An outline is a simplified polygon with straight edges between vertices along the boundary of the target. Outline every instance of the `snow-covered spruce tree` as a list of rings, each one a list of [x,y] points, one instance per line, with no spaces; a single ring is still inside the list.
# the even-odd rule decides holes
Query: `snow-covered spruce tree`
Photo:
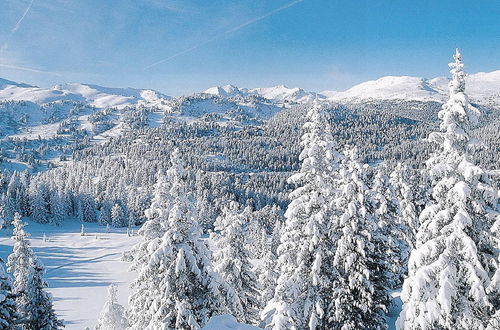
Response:
[[[14,171],[11,175],[7,186],[6,181],[2,181],[2,187],[7,187],[6,191],[2,195],[2,200],[4,208],[5,215],[6,225],[10,225],[10,223],[13,218],[15,212],[18,212],[22,215],[26,215],[30,213],[30,209],[28,205],[28,179],[29,175],[27,171],[21,172]]]
[[[380,236],[375,215],[370,212],[371,204],[367,183],[367,168],[359,162],[356,148],[345,150],[339,173],[338,183],[340,191],[333,201],[334,207],[338,211],[332,230],[337,243],[333,264],[339,275],[333,279],[333,287],[330,298],[330,305],[328,311],[328,329],[352,330],[357,329],[386,329],[384,314],[388,304],[388,282],[385,276],[386,269],[385,265],[386,259],[379,247],[384,240]]]
[[[151,253],[148,260],[139,271],[139,275],[133,283],[134,292],[129,299],[129,320],[130,328],[139,330],[174,329],[197,329],[204,325],[212,315],[226,312],[225,304],[228,300],[224,295],[229,289],[220,276],[213,271],[208,248],[201,238],[201,230],[196,218],[197,214],[187,180],[187,174],[178,150],[171,153],[170,184],[169,194],[172,199],[172,206],[168,214],[168,222],[165,227],[166,231],[162,237],[158,247]]]
[[[95,330],[125,330],[128,326],[128,322],[125,316],[125,310],[123,306],[118,303],[117,298],[117,290],[116,285],[112,284],[108,288],[108,294],[107,299],[99,316]]]
[[[45,184],[35,185],[32,184],[30,187],[31,191],[30,190],[31,208],[31,215],[33,218],[33,220],[39,223],[47,223],[49,220],[49,211],[48,196],[48,192],[47,188]]]
[[[25,330],[48,330],[59,329],[63,326],[62,322],[58,320],[52,307],[52,300],[51,295],[43,290],[46,286],[43,276],[44,268],[33,252],[24,230],[24,226],[18,213],[16,213],[13,220],[14,229],[12,238],[15,240],[13,251],[8,258],[8,271],[12,273],[14,277],[13,290],[15,297],[16,307],[22,319],[21,329]]]
[[[416,235],[420,225],[416,208],[415,206],[414,185],[416,183],[413,177],[411,169],[406,164],[399,162],[391,173],[390,176],[390,182],[399,204],[398,222],[407,228],[405,235],[406,243],[411,250],[415,247]]]
[[[120,203],[115,203],[112,208],[111,211],[111,222],[112,226],[117,227],[122,227],[126,226],[128,222],[128,218],[127,218],[122,206]]]
[[[277,260],[277,250],[280,240],[282,223],[281,219],[277,219],[273,229],[273,233],[268,239],[266,247],[266,252],[261,261],[261,264],[258,270],[259,274],[258,279],[261,292],[260,293],[260,300],[262,307],[273,298],[276,285],[279,274],[276,268]],[[263,324],[267,323],[264,320]]]
[[[173,203],[173,199],[170,195],[170,191],[171,187],[168,180],[175,175],[173,167],[168,170],[166,176],[160,169],[157,173],[157,180],[154,187],[154,193],[150,207],[144,212],[147,220],[138,231],[138,235],[142,237],[141,241],[134,246],[130,251],[124,254],[125,259],[133,261],[129,271],[140,270],[149,260],[151,254],[157,249],[166,230],[168,223],[168,215]]]
[[[474,163],[473,152],[479,142],[470,135],[471,128],[477,121],[479,111],[471,105],[465,93],[465,76],[459,50],[454,55],[454,62],[450,63],[452,78],[449,84],[450,99],[444,105],[438,115],[441,120],[441,132],[430,133],[429,140],[442,146],[426,163],[427,170],[433,181],[432,203],[422,211],[419,217],[421,224],[417,237],[416,248],[412,251],[409,262],[409,277],[405,280],[402,292],[403,308],[397,322],[398,329],[484,329],[494,310],[486,291],[497,265],[493,255],[496,247],[490,230],[492,226],[498,199],[497,193],[491,184],[487,173]]]
[[[14,171],[11,176],[8,184],[6,194],[5,192],[4,206],[5,218],[9,221],[8,225],[13,218],[15,212],[20,212],[20,207],[19,198],[21,194],[20,193],[22,187],[19,180],[19,175],[17,171]]]
[[[49,202],[51,210],[51,214],[49,218],[49,223],[53,225],[57,225],[57,226],[61,224],[66,214],[66,209],[67,209],[64,204],[64,199],[62,198],[62,194],[56,191],[51,191],[49,197]]]
[[[333,241],[329,235],[329,228],[332,215],[327,203],[331,198],[333,191],[332,181],[338,166],[340,155],[336,150],[326,117],[325,109],[321,103],[315,102],[308,114],[309,121],[304,125],[305,132],[302,139],[303,150],[299,156],[302,163],[300,172],[291,176],[288,181],[298,187],[290,194],[291,202],[285,214],[285,221],[278,253],[278,268],[280,274],[273,299],[268,303],[261,316],[269,329],[316,329],[325,328],[325,309],[331,296],[330,284],[336,273],[330,264],[333,251]]]
[[[497,266],[496,271],[491,280],[490,284],[487,289],[488,294],[494,310],[496,311],[492,316],[488,324],[487,330],[500,329],[500,265],[500,255],[498,255]],[[500,246],[500,213],[497,217],[496,221],[492,227],[491,231],[495,238],[497,247]]]
[[[17,212],[12,223],[14,227],[12,239],[14,240],[13,252],[8,256],[7,269],[14,277],[13,288],[13,292],[16,296],[15,298],[17,310],[23,318],[28,314],[27,307],[29,303],[29,299],[27,295],[28,289],[31,281],[32,271],[32,262],[35,257],[29,241],[27,239],[28,235],[24,230],[25,225],[22,221],[20,216]]]
[[[29,284],[26,293],[28,299],[28,303],[25,309],[26,313],[24,316],[29,320],[25,323],[23,323],[23,330],[55,330],[64,328],[63,322],[57,318],[53,307],[51,294],[44,290],[47,286],[47,282],[42,278],[45,271],[43,264],[35,256],[32,260],[31,271]]]
[[[15,329],[17,323],[19,319],[19,315],[16,310],[15,297],[12,291],[12,282],[5,270],[3,266],[3,261],[4,260],[0,259],[0,329]]]
[[[247,237],[245,241],[246,247],[248,251],[255,259],[262,258],[266,251],[267,240],[268,236],[266,230],[262,225],[258,219],[257,219],[260,215],[258,211],[251,212],[252,214],[252,221],[248,225],[246,229],[246,233]]]
[[[386,175],[387,169],[384,164],[379,164],[375,170],[372,187],[368,193],[370,200],[370,211],[375,217],[377,224],[377,231],[372,234],[377,236],[375,249],[378,255],[384,256],[385,262],[381,263],[384,269],[385,274],[380,274],[387,278],[390,289],[400,288],[406,273],[406,266],[409,252],[409,248],[406,242],[405,234],[408,230],[403,222],[400,221],[400,206],[392,185],[388,176]]]
[[[220,217],[216,219],[214,225],[215,232],[210,235],[211,245],[214,249],[214,268],[222,277],[236,292],[238,300],[237,309],[231,311],[238,321],[242,323],[253,324],[257,323],[260,306],[258,298],[258,283],[256,275],[250,261],[250,253],[246,247],[247,233],[246,228],[250,222],[250,218],[252,214],[250,207],[246,207],[241,213],[237,202],[231,201]]]
[[[92,196],[85,194],[78,196],[76,203],[76,209],[77,207],[76,213],[78,220],[82,222],[96,222],[97,218],[95,202]]]
[[[12,220],[5,217],[5,210],[3,206],[4,200],[5,195],[3,193],[1,197],[0,195],[0,229],[5,228],[10,224],[11,221]]]
[[[103,226],[109,225],[111,222],[111,212],[112,206],[110,202],[108,201],[103,201],[99,213],[98,219],[98,223]]]

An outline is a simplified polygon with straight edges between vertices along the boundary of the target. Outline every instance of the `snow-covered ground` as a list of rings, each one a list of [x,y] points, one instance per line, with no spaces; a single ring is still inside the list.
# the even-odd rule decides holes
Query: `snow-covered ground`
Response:
[[[213,316],[209,321],[201,330],[256,330],[261,329],[254,326],[243,324],[238,323],[236,319],[231,315],[221,315],[217,316]]]
[[[46,267],[46,276],[49,286],[48,291],[52,293],[54,298],[54,306],[58,316],[65,320],[66,329],[70,330],[75,329],[81,330],[87,327],[93,327],[105,301],[108,285],[112,283],[116,284],[118,288],[118,301],[126,307],[129,293],[129,283],[135,278],[135,273],[127,271],[129,264],[120,260],[123,251],[128,250],[139,240],[139,236],[127,237],[126,228],[110,228],[110,232],[106,234],[106,228],[95,224],[85,223],[86,236],[80,236],[81,223],[75,220],[66,220],[61,227],[38,224],[28,220],[25,229],[31,235],[30,240],[35,252],[42,261]],[[5,260],[12,249],[11,230],[0,229],[0,257]],[[45,242],[43,238],[44,233],[49,240]]]
[[[126,307],[128,296],[130,292],[129,285],[134,278],[136,274],[128,271],[129,263],[121,261],[122,252],[128,250],[139,241],[140,237],[136,235],[129,238],[126,232],[126,228],[116,228],[110,227],[110,232],[106,234],[106,228],[95,223],[84,223],[86,236],[81,236],[81,223],[74,219],[67,220],[59,227],[41,224],[25,219],[28,224],[25,228],[30,235],[29,239],[37,255],[47,268],[45,277],[49,285],[48,291],[52,293],[54,300],[54,307],[59,317],[64,319],[67,330],[81,330],[87,327],[92,328],[95,324],[106,298],[107,286],[114,282],[118,288],[118,302]],[[232,316],[226,315],[213,318],[206,326],[206,330],[249,330],[258,328],[237,323]],[[0,229],[0,256],[5,262],[12,249],[13,242],[10,238],[12,229]],[[394,324],[402,306],[399,297],[399,290],[392,294],[395,303],[388,316],[389,329],[395,329]],[[43,239],[45,233],[47,241]]]

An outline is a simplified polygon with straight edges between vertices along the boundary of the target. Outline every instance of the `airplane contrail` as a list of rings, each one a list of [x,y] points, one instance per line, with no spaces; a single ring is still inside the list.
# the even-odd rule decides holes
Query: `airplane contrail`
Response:
[[[305,0],[296,0],[291,2],[273,10],[261,16],[252,19],[248,21],[226,31],[216,36],[206,40],[198,44],[165,58],[143,68],[147,70],[160,64],[192,51],[212,42],[224,36],[231,34],[240,30],[245,27],[255,23],[264,19],[281,11],[291,7]]]
[[[24,12],[22,16],[17,22],[13,29],[11,30],[11,34],[17,31],[20,26],[20,25],[30,10],[34,2],[34,0],[31,0],[30,4],[28,6]]]
[[[20,18],[16,23],[15,25],[11,30],[5,41],[0,48],[0,53],[4,50],[7,45],[8,42],[12,36],[19,28],[22,22],[26,16],[29,12],[34,2],[34,0],[31,0],[31,1],[25,10],[23,14]]]

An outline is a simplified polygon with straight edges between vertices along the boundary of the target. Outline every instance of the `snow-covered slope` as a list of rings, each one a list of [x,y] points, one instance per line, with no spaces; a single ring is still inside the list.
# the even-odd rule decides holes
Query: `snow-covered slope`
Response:
[[[405,76],[386,76],[376,80],[364,82],[342,92],[330,91],[321,92],[328,100],[342,102],[361,102],[365,100],[401,100],[424,101],[433,101],[442,102],[446,100],[448,96],[448,78],[442,77],[438,77],[433,79]],[[500,70],[487,73],[482,72],[466,76],[466,87],[467,93],[473,102],[491,105],[500,105]]]
[[[265,88],[255,88],[251,89],[245,88],[239,88],[233,85],[212,87],[204,91],[204,93],[225,97],[256,95],[278,103],[306,103],[311,101],[317,97],[324,98],[323,95],[313,92],[309,92],[299,88],[292,88],[282,85]]]
[[[171,113],[181,117],[192,118],[200,118],[211,114],[214,120],[217,116],[222,120],[228,120],[237,121],[242,123],[254,120],[263,120],[268,119],[273,115],[280,111],[281,109],[278,103],[256,95],[240,93],[239,95],[235,90],[233,95],[228,93],[224,96],[217,94],[204,93],[173,99],[170,103],[170,109]]]
[[[208,89],[204,91],[204,93],[223,97],[233,97],[235,96],[247,94],[247,90],[241,90],[237,87],[233,85],[227,85],[223,86],[219,86],[208,88]]]
[[[208,322],[201,330],[258,330],[262,328],[259,328],[254,326],[238,323],[234,316],[227,314],[222,315],[217,315],[212,317]]]
[[[343,92],[327,92],[329,99],[338,100],[354,100],[377,99],[389,99],[387,100],[397,99],[427,101],[442,101],[443,95],[438,91],[431,87],[428,80],[422,78],[405,76],[387,76],[376,80],[364,82],[349,89]]]
[[[153,90],[126,88],[110,88],[87,84],[71,83],[59,85],[49,88],[42,88],[25,84],[16,83],[8,80],[0,79],[0,101],[4,100],[21,101],[29,101],[38,104],[43,104],[56,101],[68,101],[81,102],[99,108],[114,107],[121,108],[132,105],[160,106],[170,99],[169,97]]]
[[[301,103],[306,103],[312,101],[317,97],[322,98],[324,97],[314,92],[309,92],[304,90],[300,88],[289,88],[283,85],[273,87],[267,88],[256,88],[249,90],[249,93],[256,94],[268,99],[278,101],[285,101]]]

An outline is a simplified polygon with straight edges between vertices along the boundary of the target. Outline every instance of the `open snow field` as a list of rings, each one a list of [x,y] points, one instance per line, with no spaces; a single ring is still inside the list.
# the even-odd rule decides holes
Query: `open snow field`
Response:
[[[45,277],[49,285],[48,291],[52,293],[54,300],[54,307],[59,317],[65,320],[66,329],[71,330],[75,329],[82,330],[86,327],[93,327],[105,301],[108,285],[112,283],[116,284],[118,288],[118,301],[126,307],[129,290],[129,283],[135,278],[135,273],[127,271],[129,264],[120,260],[123,251],[130,249],[140,238],[139,236],[127,237],[126,228],[110,228],[110,232],[106,234],[106,228],[94,223],[84,223],[87,236],[80,236],[81,223],[74,219],[65,221],[59,228],[49,225],[38,224],[28,220],[25,229],[31,235],[30,240],[36,254],[42,261],[46,267],[46,273]],[[0,257],[6,261],[8,255],[12,250],[11,229],[0,229]],[[44,232],[49,241],[44,242],[43,238]]]

